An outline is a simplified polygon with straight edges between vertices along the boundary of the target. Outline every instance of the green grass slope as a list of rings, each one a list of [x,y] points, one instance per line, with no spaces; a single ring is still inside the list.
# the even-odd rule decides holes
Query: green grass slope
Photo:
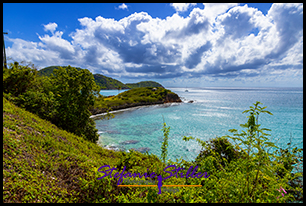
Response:
[[[145,196],[143,189],[133,189],[117,187],[117,179],[108,179],[96,180],[102,174],[97,172],[98,168],[104,165],[114,166],[121,169],[124,164],[129,169],[134,167],[147,172],[146,168],[150,168],[153,162],[160,165],[160,162],[156,156],[152,155],[145,155],[137,152],[133,152],[133,157],[129,157],[132,167],[128,163],[124,163],[127,155],[123,152],[116,152],[104,149],[96,144],[86,141],[80,137],[60,129],[51,123],[41,119],[37,116],[16,106],[3,97],[3,202],[119,202],[126,201],[130,202],[137,201],[131,194]]]

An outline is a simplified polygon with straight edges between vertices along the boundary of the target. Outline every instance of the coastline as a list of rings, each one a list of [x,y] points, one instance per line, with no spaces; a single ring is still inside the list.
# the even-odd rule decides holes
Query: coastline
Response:
[[[182,104],[185,102],[169,102],[167,103],[158,103],[145,105],[135,106],[128,107],[121,109],[115,109],[114,107],[113,111],[108,112],[112,114],[115,113],[119,113],[127,111],[131,111],[136,110],[142,108],[156,106],[167,107],[169,106]],[[89,118],[100,119],[99,117],[102,116],[104,116],[108,113],[106,112],[101,112],[103,113],[94,114],[96,115],[91,115]]]

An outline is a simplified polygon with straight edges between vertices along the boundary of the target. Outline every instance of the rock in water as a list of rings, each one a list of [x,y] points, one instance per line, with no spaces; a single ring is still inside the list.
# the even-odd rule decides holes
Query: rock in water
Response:
[[[144,153],[147,151],[150,151],[150,148],[146,147],[142,147],[138,148],[131,148],[132,151],[132,149],[139,152]]]
[[[129,140],[122,142],[119,144],[124,145],[131,144],[135,144],[139,142],[138,140]]]

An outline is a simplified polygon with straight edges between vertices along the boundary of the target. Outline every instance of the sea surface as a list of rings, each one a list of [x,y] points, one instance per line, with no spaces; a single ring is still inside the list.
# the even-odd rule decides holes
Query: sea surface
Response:
[[[108,120],[95,120],[100,136],[98,143],[102,146],[120,148],[127,151],[133,148],[155,154],[160,157],[163,138],[162,126],[164,120],[170,128],[168,144],[168,158],[174,161],[180,158],[190,161],[194,160],[201,150],[201,148],[196,141],[192,141],[186,142],[181,139],[185,136],[191,136],[204,140],[208,140],[217,136],[230,135],[229,129],[236,129],[240,132],[242,128],[239,125],[247,122],[247,114],[242,114],[243,111],[248,109],[254,102],[259,101],[263,103],[262,107],[267,106],[267,110],[273,113],[273,115],[263,114],[259,115],[259,123],[265,128],[271,129],[269,140],[284,148],[291,139],[293,145],[297,145],[298,148],[303,148],[303,88],[272,88],[228,87],[207,87],[203,88],[167,88],[176,93],[180,96],[184,103],[176,103],[164,105],[147,106],[118,113],[115,113],[115,118]],[[108,96],[118,94],[118,90],[111,90],[107,91],[101,91],[101,94]],[[191,100],[195,101],[192,103],[187,103]],[[125,142],[130,140],[135,140],[131,142]]]

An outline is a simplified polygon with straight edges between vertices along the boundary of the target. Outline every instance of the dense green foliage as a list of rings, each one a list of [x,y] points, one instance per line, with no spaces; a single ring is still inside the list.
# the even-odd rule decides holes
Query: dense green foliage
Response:
[[[124,89],[131,89],[141,87],[163,87],[162,85],[156,82],[152,81],[144,81],[136,83],[131,83],[125,84],[117,80],[110,77],[105,76],[101,74],[94,74],[94,78],[96,85],[97,85],[103,90],[107,90]],[[46,67],[38,71],[38,75],[43,76],[50,76],[54,71],[55,70],[59,68],[61,66],[48,66],[50,67]],[[82,68],[77,68],[79,67],[75,68],[78,70],[82,70]],[[64,68],[67,66],[63,66]]]
[[[139,88],[131,89],[127,91],[123,92],[118,95],[111,97],[106,97],[99,95],[96,99],[94,106],[90,109],[93,114],[102,113],[110,109],[114,110],[117,109],[122,109],[130,107],[137,106],[155,104],[162,104],[166,102],[179,102],[181,101],[177,94],[174,93],[169,90],[159,87],[155,88],[151,87],[141,87]]]
[[[134,89],[132,88],[145,87],[163,87],[162,85],[156,82],[152,81],[140,81],[142,82],[134,83],[128,83],[126,84],[129,88]]]
[[[54,70],[61,68],[59,67],[65,68],[68,66],[48,66],[50,67],[46,67],[44,68],[39,70],[38,73],[39,76],[46,76],[50,77],[52,73],[53,74],[54,74]],[[75,67],[78,71],[82,69],[83,68]]]
[[[12,65],[11,63],[11,68],[7,68],[3,67],[3,92],[8,93],[16,97],[26,92],[34,86],[37,73],[37,71],[28,67],[23,68],[25,67],[19,65],[17,61]]]
[[[115,79],[108,77],[105,76],[100,74],[94,74],[94,78],[96,83],[100,88],[101,89],[106,89],[111,90],[118,89],[120,87],[122,89],[128,89],[130,88],[123,83]]]
[[[66,68],[60,68],[54,72],[55,76],[51,75],[51,80],[53,88],[53,93],[55,97],[56,107],[57,114],[53,121],[57,126],[75,134],[83,137],[95,143],[98,139],[97,131],[95,127],[94,121],[89,118],[91,115],[89,108],[94,105],[95,95],[98,91],[98,89],[94,81],[92,74],[87,70],[83,69],[79,71],[75,68],[69,66]]]
[[[69,66],[64,68],[59,67],[52,73],[50,77],[44,76],[38,76],[35,69],[20,65],[16,63],[8,69],[3,69],[3,92],[6,97],[17,105],[26,109],[38,115],[42,118],[49,120],[53,123],[61,128],[73,133],[93,142],[97,141],[99,137],[95,128],[95,124],[93,120],[89,118],[91,114],[89,108],[93,106],[98,88],[95,83],[92,75],[88,70],[82,69],[77,69]]]

